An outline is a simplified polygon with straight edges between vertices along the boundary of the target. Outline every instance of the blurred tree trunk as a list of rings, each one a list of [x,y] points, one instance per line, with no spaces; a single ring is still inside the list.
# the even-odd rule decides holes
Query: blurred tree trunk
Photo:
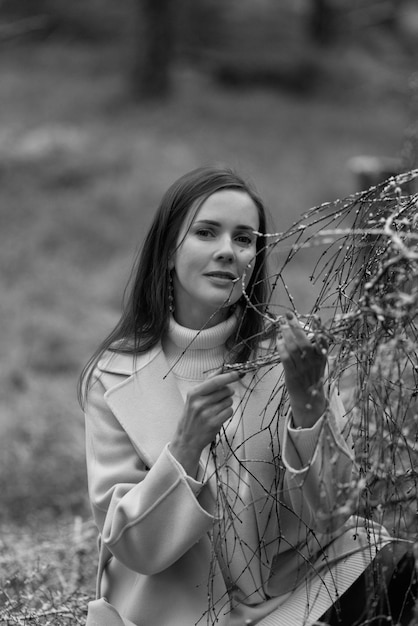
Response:
[[[334,37],[335,17],[335,7],[333,4],[332,0],[312,0],[309,28],[312,39],[317,43],[321,45],[327,45],[331,43]]]
[[[173,3],[169,0],[137,0],[138,31],[136,57],[134,65],[134,93],[141,98],[157,98],[166,96],[170,89],[170,71],[173,47],[173,28],[171,7]]]

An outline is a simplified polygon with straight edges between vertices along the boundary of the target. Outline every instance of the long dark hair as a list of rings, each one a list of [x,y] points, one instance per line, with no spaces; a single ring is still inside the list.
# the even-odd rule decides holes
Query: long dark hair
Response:
[[[176,248],[179,232],[190,209],[195,206],[197,211],[208,197],[219,190],[230,189],[243,191],[249,195],[257,208],[259,219],[259,232],[266,233],[266,211],[263,202],[253,186],[232,170],[226,168],[202,167],[189,172],[172,184],[163,197],[152,224],[134,264],[126,290],[121,318],[114,329],[102,343],[85,366],[79,379],[78,392],[80,402],[83,406],[95,366],[105,351],[136,354],[147,351],[157,344],[169,329],[169,260]],[[264,312],[268,298],[267,273],[265,265],[265,239],[263,235],[257,236],[257,253],[253,272],[246,291],[250,305],[244,300],[237,329],[230,342],[232,362],[243,362],[255,351],[263,328],[263,318],[259,313]]]

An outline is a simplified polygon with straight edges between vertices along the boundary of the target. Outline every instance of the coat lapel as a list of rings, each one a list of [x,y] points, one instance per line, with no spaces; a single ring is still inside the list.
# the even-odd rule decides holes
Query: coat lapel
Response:
[[[184,403],[174,377],[160,346],[143,355],[139,355],[136,360],[130,355],[118,355],[101,366],[102,371],[124,375],[122,381],[110,387],[105,394],[105,400],[146,463],[150,466],[154,464],[165,446],[172,438],[184,407]]]

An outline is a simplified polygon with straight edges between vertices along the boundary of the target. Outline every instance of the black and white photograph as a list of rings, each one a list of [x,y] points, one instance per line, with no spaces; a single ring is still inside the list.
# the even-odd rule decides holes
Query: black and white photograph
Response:
[[[1,287],[0,414],[0,625],[7,626],[418,626],[418,3],[414,0],[71,0],[0,0],[0,283]]]

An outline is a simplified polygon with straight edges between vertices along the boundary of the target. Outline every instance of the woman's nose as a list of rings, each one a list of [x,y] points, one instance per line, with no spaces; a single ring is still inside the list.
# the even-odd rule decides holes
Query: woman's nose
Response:
[[[225,236],[221,239],[218,247],[215,254],[216,258],[227,261],[231,261],[234,259],[235,255],[232,242],[230,237]]]

